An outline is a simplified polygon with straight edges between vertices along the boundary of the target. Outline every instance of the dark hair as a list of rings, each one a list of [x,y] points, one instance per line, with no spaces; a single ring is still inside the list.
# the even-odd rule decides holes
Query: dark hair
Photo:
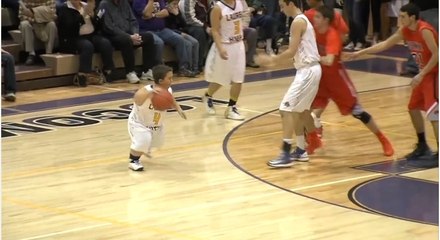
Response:
[[[289,4],[289,2],[292,2],[297,8],[301,8],[302,10],[302,0],[282,0],[287,4]]]
[[[420,8],[416,5],[412,3],[408,3],[400,8],[400,12],[404,12],[408,14],[409,17],[414,16],[417,21],[419,18],[419,16]]]
[[[324,6],[321,6],[315,9],[320,13],[321,13],[323,17],[328,19],[330,24],[331,23],[332,23],[334,19],[334,10],[331,8],[327,6],[323,5]]]
[[[172,72],[173,70],[172,68],[166,65],[157,65],[152,68],[152,69],[154,81],[157,84],[159,84],[161,80],[163,80],[167,74],[168,72]]]

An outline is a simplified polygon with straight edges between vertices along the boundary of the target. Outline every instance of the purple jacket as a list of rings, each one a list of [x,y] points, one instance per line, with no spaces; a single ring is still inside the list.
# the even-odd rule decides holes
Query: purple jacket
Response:
[[[140,32],[151,31],[157,31],[161,30],[165,28],[165,19],[163,18],[158,18],[144,19],[142,18],[143,14],[142,13],[147,4],[148,0],[133,0],[133,2],[132,7],[139,24],[139,28]],[[157,13],[159,12],[166,7],[165,0],[155,0],[153,4],[154,4],[154,8],[153,13]]]

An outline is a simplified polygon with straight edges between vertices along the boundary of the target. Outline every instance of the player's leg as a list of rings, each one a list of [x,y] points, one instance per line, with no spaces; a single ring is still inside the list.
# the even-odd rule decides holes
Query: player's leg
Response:
[[[290,153],[292,146],[293,140],[292,138],[294,130],[294,114],[286,109],[282,110],[280,108],[280,112],[282,123],[283,138],[282,143],[281,152],[278,158],[271,160],[266,164],[269,166],[275,168],[282,168],[289,167],[293,165],[293,161],[290,158]]]
[[[241,121],[245,119],[239,112],[236,105],[239,98],[244,80],[246,65],[245,50],[244,43],[241,42],[230,45],[230,50],[232,50],[227,53],[230,55],[228,61],[228,71],[233,72],[231,76],[231,80],[230,97],[229,101],[228,106],[225,111],[225,118],[233,120],[237,120]]]
[[[128,124],[128,129],[131,140],[130,152],[129,159],[129,168],[134,171],[143,171],[144,168],[140,160],[141,154],[147,153],[150,147],[152,136],[151,131],[145,127],[134,124]]]
[[[219,90],[222,85],[229,84],[226,82],[224,73],[229,72],[225,70],[227,61],[222,59],[218,53],[216,48],[214,44],[213,44],[208,54],[205,64],[205,77],[209,84],[208,88],[203,95],[202,98],[203,105],[204,105],[208,114],[213,115],[216,113],[214,106],[212,96]]]

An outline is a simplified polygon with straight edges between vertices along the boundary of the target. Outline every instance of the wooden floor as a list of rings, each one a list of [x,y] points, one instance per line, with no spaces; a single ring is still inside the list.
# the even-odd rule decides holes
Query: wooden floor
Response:
[[[129,141],[125,119],[101,119],[98,124],[74,128],[52,126],[53,130],[2,139],[2,239],[20,240],[41,239],[290,239],[361,240],[386,239],[437,239],[439,225],[420,223],[374,213],[353,203],[348,196],[350,189],[363,182],[388,175],[384,173],[362,171],[353,167],[397,159],[411,150],[416,139],[405,107],[410,91],[409,78],[351,70],[350,74],[358,90],[361,102],[394,144],[397,155],[391,158],[382,157],[380,145],[375,137],[353,117],[341,117],[332,103],[323,115],[325,147],[312,157],[310,163],[302,163],[285,170],[268,170],[265,162],[277,156],[281,135],[280,117],[275,111],[292,78],[288,77],[245,83],[239,105],[249,121],[243,123],[226,120],[222,117],[225,107],[217,105],[217,116],[206,116],[202,104],[196,100],[181,101],[190,108],[187,121],[180,119],[176,113],[169,113],[166,123],[166,142],[163,148],[153,152],[153,159],[142,158],[146,168],[145,172],[133,172],[127,169]],[[27,104],[107,93],[132,91],[139,86],[121,83],[82,89],[70,87],[19,93],[17,104],[3,103],[4,110]],[[23,123],[27,119],[46,116],[73,116],[75,112],[95,109],[122,110],[121,106],[132,103],[129,98],[119,100],[106,100],[98,103],[71,105],[38,111],[24,111],[2,117],[2,122]],[[438,169],[412,171],[401,175],[438,183]],[[201,96],[203,89],[176,92],[176,96]],[[216,98],[226,100],[228,90],[223,88]],[[428,138],[431,145],[436,146],[428,124]],[[176,80],[177,84],[190,80]]]

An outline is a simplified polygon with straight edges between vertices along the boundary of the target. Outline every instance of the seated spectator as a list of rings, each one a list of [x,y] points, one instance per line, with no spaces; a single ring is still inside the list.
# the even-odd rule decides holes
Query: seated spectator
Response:
[[[153,56],[157,55],[154,45],[154,41],[153,34],[146,32],[139,34],[139,26],[137,21],[127,0],[102,0],[99,5],[99,13],[101,10],[102,16],[102,29],[103,33],[110,41],[115,48],[121,51],[127,75],[126,76],[130,83],[138,83],[139,79],[135,71],[135,56],[134,52],[136,47],[142,47],[143,70],[141,76],[141,80],[152,80],[153,78],[151,68],[157,64]]]
[[[25,63],[27,65],[33,65],[36,59],[35,46],[35,38],[45,43],[45,49],[46,53],[52,53],[55,46],[57,35],[57,28],[55,22],[56,17],[55,0],[40,1],[38,0],[24,0],[20,1],[19,14],[20,24],[20,28],[25,47],[25,51],[29,54]]]
[[[185,46],[187,47],[187,54],[189,54],[188,59],[190,59],[190,65],[196,75],[200,74],[199,63],[199,44],[198,40],[186,33],[186,24],[180,11],[178,7],[179,0],[172,0],[168,5],[167,9],[170,15],[166,19],[166,27],[174,31],[182,36],[185,42]]]
[[[3,76],[4,80],[5,88],[3,99],[10,102],[14,102],[16,99],[16,85],[15,66],[15,62],[14,58],[11,54],[6,51],[2,49],[1,52],[1,58],[3,70]]]
[[[186,42],[182,36],[170,29],[165,27],[165,18],[169,16],[169,12],[166,8],[165,0],[133,0],[133,9],[139,23],[140,32],[151,32],[153,33],[156,50],[156,62],[162,63],[164,43],[165,43],[171,46],[175,49],[177,55],[179,66],[179,70],[178,75],[185,77],[194,77],[196,76],[193,71],[198,71],[198,66],[194,69],[190,69],[190,63],[191,59],[187,58],[191,55],[187,51]]]
[[[61,6],[60,5],[58,18],[59,40],[59,48],[60,52],[67,53],[79,54],[79,67],[78,78],[81,86],[85,86],[88,77],[95,77],[92,75],[97,75],[96,71],[93,71],[92,60],[95,49],[101,54],[103,65],[103,71],[106,76],[108,82],[111,82],[111,74],[114,68],[113,57],[113,47],[108,39],[97,33],[97,17],[94,11],[95,9],[95,3],[93,0],[86,3],[79,0],[69,0]]]
[[[254,28],[259,28],[261,37],[265,40],[266,53],[270,55],[274,54],[274,48],[277,49],[276,43],[277,29],[277,24],[275,19],[271,16],[267,14],[267,10],[265,6],[258,0],[249,1],[251,7],[252,17],[250,22],[249,27]]]

